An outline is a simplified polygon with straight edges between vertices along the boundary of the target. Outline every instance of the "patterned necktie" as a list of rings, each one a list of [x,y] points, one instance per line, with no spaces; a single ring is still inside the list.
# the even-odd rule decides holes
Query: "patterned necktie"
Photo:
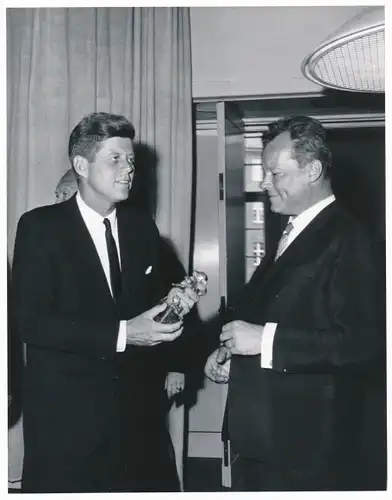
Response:
[[[110,278],[112,291],[114,300],[117,302],[120,296],[121,292],[121,274],[117,249],[115,241],[112,234],[111,225],[109,219],[105,218],[103,221],[106,229],[105,234],[106,241],[108,253],[110,270]]]
[[[294,226],[291,222],[289,222],[283,232],[280,240],[278,246],[275,258],[276,261],[281,255],[287,247],[289,234],[292,230]]]

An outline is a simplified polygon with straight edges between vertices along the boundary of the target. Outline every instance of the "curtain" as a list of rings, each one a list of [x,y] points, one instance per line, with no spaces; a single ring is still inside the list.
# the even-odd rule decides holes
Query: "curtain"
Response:
[[[172,242],[184,267],[188,269],[190,237],[192,162],[192,121],[190,31],[189,8],[67,8],[7,9],[7,71],[8,227],[8,257],[12,257],[17,222],[22,213],[35,207],[54,202],[54,191],[60,177],[69,167],[67,151],[69,133],[82,116],[93,111],[105,111],[124,115],[134,124],[137,135],[136,139],[155,151],[158,159],[156,221],[162,235]],[[172,410],[170,421],[180,476],[182,470],[183,408]],[[11,477],[16,480],[21,452],[18,442],[13,446],[11,441],[10,448]]]

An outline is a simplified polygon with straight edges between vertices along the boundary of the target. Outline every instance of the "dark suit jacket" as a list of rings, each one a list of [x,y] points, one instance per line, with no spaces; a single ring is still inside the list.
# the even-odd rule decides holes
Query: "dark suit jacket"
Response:
[[[362,479],[358,467],[362,426],[365,381],[374,370],[382,369],[383,341],[381,294],[376,267],[378,262],[369,238],[358,222],[345,212],[334,202],[320,213],[293,242],[275,263],[273,251],[256,271],[234,311],[232,318],[263,325],[267,322],[277,322],[273,348],[273,369],[260,368],[260,356],[233,356],[229,383],[228,410],[229,431],[234,449],[243,456],[302,471],[319,478],[319,488],[359,487]]]
[[[118,205],[117,211],[122,270],[122,300],[117,308],[113,300],[96,250],[73,197],[64,203],[38,208],[23,215],[18,225],[13,268],[13,298],[16,310],[17,327],[22,339],[27,345],[27,362],[25,370],[24,407],[25,458],[23,479],[27,489],[38,491],[90,491],[97,476],[104,474],[108,462],[135,468],[139,457],[147,451],[146,437],[153,435],[160,413],[153,408],[164,396],[164,376],[169,367],[163,362],[162,349],[127,346],[125,353],[115,353],[120,319],[132,318],[154,306],[167,292],[171,285],[164,280],[160,252],[160,237],[153,221],[123,204]],[[150,265],[153,272],[145,274]]]

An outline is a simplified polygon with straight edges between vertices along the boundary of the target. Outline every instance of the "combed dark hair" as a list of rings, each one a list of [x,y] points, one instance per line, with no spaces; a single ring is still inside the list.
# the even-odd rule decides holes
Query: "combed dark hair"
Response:
[[[289,132],[293,143],[292,152],[294,157],[299,163],[301,167],[314,160],[319,160],[323,167],[324,177],[329,179],[332,161],[332,155],[327,143],[326,134],[326,130],[319,121],[313,118],[305,116],[295,116],[284,118],[271,123],[268,126],[269,130],[263,134],[263,148],[265,146],[283,132]]]
[[[123,116],[119,115],[102,112],[95,112],[83,117],[70,134],[68,153],[72,166],[75,156],[80,155],[86,158],[90,161],[93,161],[96,153],[98,143],[112,137],[123,137],[133,140],[135,136],[135,130],[131,122]]]

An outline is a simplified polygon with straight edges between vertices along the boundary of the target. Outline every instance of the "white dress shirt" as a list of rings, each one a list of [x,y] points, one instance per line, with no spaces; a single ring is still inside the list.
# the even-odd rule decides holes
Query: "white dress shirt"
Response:
[[[278,258],[283,254],[294,240],[308,225],[320,212],[335,200],[335,196],[331,195],[310,207],[296,217],[290,217],[289,222],[292,222],[293,227],[288,236],[287,243],[285,248]],[[273,323],[267,322],[264,327],[261,340],[261,367],[271,369],[273,366],[273,343],[277,325],[277,323]]]
[[[108,283],[109,288],[112,294],[110,275],[110,266],[105,234],[106,229],[103,222],[104,218],[85,203],[82,198],[79,191],[76,196],[76,201],[80,212],[84,222],[94,243],[97,252]],[[106,218],[110,221],[114,240],[116,245],[119,258],[120,268],[121,270],[121,262],[116,210],[115,208]],[[126,345],[126,320],[120,321],[118,338],[117,341],[117,352],[121,352],[125,351]]]

